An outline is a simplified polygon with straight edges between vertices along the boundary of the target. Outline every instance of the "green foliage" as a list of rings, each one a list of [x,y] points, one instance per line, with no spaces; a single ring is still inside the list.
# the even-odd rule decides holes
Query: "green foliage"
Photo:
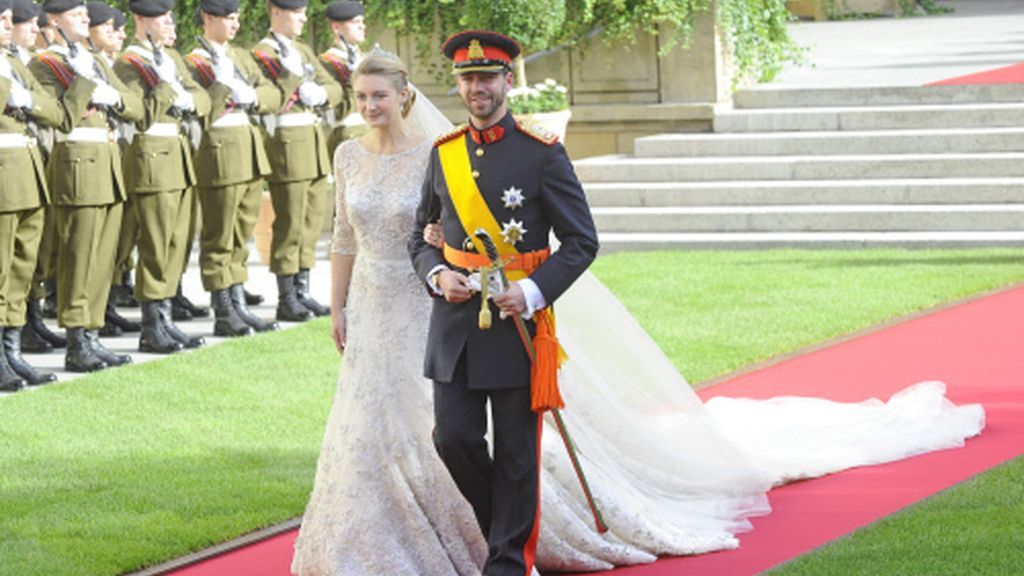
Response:
[[[432,46],[458,30],[473,28],[492,29],[509,35],[520,41],[527,53],[562,46],[582,45],[597,32],[605,42],[633,44],[639,31],[666,35],[661,44],[663,53],[678,45],[690,45],[695,17],[713,10],[714,0],[381,0],[367,4],[367,20],[417,39],[418,56],[426,63],[433,58]],[[736,64],[734,85],[743,78],[771,79],[786,61],[798,60],[800,52],[786,32],[787,13],[784,0],[718,0],[717,19],[731,45]]]

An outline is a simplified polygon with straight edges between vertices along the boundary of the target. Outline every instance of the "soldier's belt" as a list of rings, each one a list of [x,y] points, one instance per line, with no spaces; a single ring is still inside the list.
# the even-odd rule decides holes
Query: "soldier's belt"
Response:
[[[163,123],[155,123],[148,128],[144,133],[147,136],[173,138],[179,137],[179,128],[177,123],[161,122]]]
[[[211,124],[211,128],[224,128],[231,127],[248,126],[250,123],[249,115],[242,112],[231,112],[223,115]]]
[[[76,142],[107,143],[114,142],[115,138],[113,131],[105,127],[77,127],[67,134],[62,136],[63,133],[57,131],[57,141]]]
[[[317,124],[317,118],[312,113],[306,112],[297,112],[299,113],[294,113],[279,115],[277,117],[277,127],[283,127],[313,126]]]
[[[2,133],[0,136],[0,149],[21,148],[30,147],[35,145],[35,139],[19,133]]]
[[[443,250],[445,259],[450,265],[469,270],[474,270],[490,264],[490,259],[484,254],[462,251],[445,244]],[[512,259],[505,266],[506,271],[520,270],[529,275],[550,256],[550,247],[541,250],[505,256],[502,259]]]

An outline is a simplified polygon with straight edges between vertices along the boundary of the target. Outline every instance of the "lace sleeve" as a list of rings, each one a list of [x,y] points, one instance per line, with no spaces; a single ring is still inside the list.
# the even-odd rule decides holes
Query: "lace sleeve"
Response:
[[[347,185],[345,177],[345,168],[347,157],[351,152],[348,142],[344,142],[335,150],[334,161],[335,193],[335,217],[332,240],[332,253],[351,255],[355,254],[358,248],[354,230],[349,220],[345,198],[345,193]]]

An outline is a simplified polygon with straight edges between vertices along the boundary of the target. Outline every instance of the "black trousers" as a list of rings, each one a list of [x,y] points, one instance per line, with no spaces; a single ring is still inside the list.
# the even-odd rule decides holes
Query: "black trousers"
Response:
[[[463,495],[470,503],[489,546],[488,558],[483,571],[485,576],[528,576],[534,564],[540,513],[540,490],[539,479],[541,418],[530,409],[530,388],[528,383],[521,387],[495,390],[471,389],[467,380],[466,359],[464,354],[456,369],[452,382],[434,382],[435,446]],[[490,402],[493,425],[493,457],[488,453],[487,438],[487,402]]]

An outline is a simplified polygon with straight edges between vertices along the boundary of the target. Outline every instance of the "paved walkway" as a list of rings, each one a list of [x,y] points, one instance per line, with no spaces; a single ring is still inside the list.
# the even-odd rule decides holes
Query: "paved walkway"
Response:
[[[799,22],[791,25],[790,32],[799,45],[808,48],[808,65],[787,67],[773,82],[752,89],[828,87],[897,86],[918,86],[944,79],[1024,62],[1024,0],[958,0],[942,3],[956,9],[950,14],[904,18],[882,18],[826,22]]]

